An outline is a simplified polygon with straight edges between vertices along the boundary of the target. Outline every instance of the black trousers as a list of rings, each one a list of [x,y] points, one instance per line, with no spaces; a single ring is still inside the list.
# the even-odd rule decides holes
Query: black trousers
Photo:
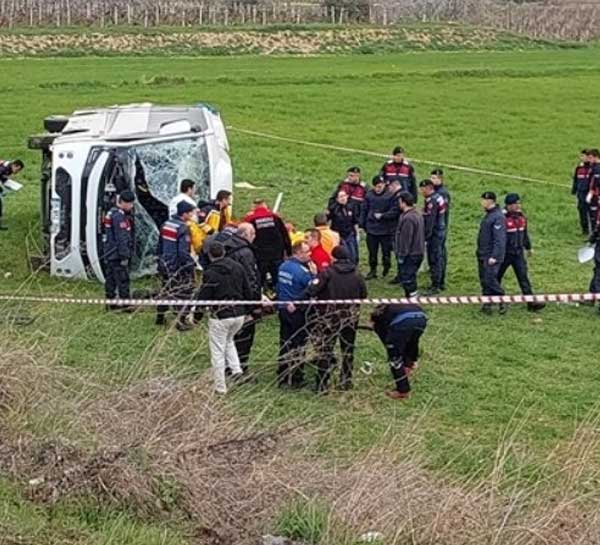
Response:
[[[306,309],[296,308],[295,312],[291,313],[284,308],[279,310],[280,330],[278,365],[278,380],[279,384],[298,385],[304,381],[305,349],[308,337],[308,330],[306,320]]]
[[[500,267],[498,275],[498,280],[501,284],[504,275],[509,268],[512,267],[517,278],[522,294],[527,295],[533,294],[532,288],[528,276],[528,272],[527,261],[522,251],[518,254],[506,254],[504,261]]]
[[[379,248],[381,248],[382,256],[382,264],[385,272],[389,271],[391,264],[392,242],[392,235],[376,235],[367,233],[366,241],[369,255],[369,266],[371,271],[376,272],[378,261]]]
[[[121,265],[120,261],[114,260],[107,260],[105,263],[105,293],[107,299],[116,299],[117,293],[120,299],[130,299],[130,279],[128,267]]]
[[[240,331],[234,336],[234,341],[240,362],[243,371],[246,372],[248,368],[248,363],[256,332],[256,324],[254,320],[246,322]]]
[[[478,267],[479,277],[482,293],[484,295],[492,296],[495,295],[504,295],[505,293],[499,281],[499,275],[501,264],[489,265],[487,258],[485,259],[478,259]]]
[[[389,362],[391,372],[395,383],[395,387],[398,392],[405,393],[410,392],[410,385],[407,374],[406,368],[411,366],[418,360],[419,348],[419,341],[427,325],[425,318],[412,318],[390,327],[386,339],[386,346]]]
[[[593,275],[590,285],[590,293],[600,293],[600,259],[596,259],[594,264],[595,264]],[[597,246],[596,253],[600,253]],[[600,241],[599,243],[596,244],[600,244]]]
[[[264,288],[268,287],[267,284],[267,272],[271,278],[271,283],[270,287],[275,288],[277,284],[278,276],[278,271],[280,266],[283,261],[281,259],[271,260],[273,259],[268,260],[258,259],[258,266],[260,277],[261,286]]]
[[[0,195],[0,220],[2,219],[3,213],[3,199],[1,193]]]
[[[317,352],[317,390],[326,390],[331,376],[337,364],[335,353],[335,346],[339,340],[341,353],[340,385],[343,387],[352,385],[352,379],[355,345],[359,316],[356,311],[348,310],[333,310],[317,313],[312,321],[310,327],[312,342]]]
[[[175,274],[173,275],[164,275],[161,277],[162,285],[159,298],[164,299],[172,299],[191,300],[194,292],[194,278],[193,274]],[[177,313],[177,319],[181,324],[189,312],[189,307],[187,306],[178,307],[173,310]],[[166,313],[169,311],[170,307],[165,305],[159,305],[157,308],[157,319],[164,319]]]
[[[414,295],[417,291],[417,274],[423,260],[423,255],[415,256],[411,256],[409,255],[398,259],[399,267],[399,271],[400,281],[404,289],[406,298]]]
[[[590,233],[590,224],[593,226],[594,219],[592,217],[592,212],[589,205],[586,201],[587,194],[579,195],[578,193],[577,198],[577,206],[579,215],[579,219],[582,232],[588,234]]]
[[[446,275],[448,259],[447,244],[447,231],[443,237],[442,246],[441,248],[442,252],[441,263],[440,286],[444,290],[446,283]]]
[[[428,264],[430,271],[431,284],[433,288],[441,288],[443,284],[442,280],[444,269],[444,236],[434,236],[426,242],[427,258]]]

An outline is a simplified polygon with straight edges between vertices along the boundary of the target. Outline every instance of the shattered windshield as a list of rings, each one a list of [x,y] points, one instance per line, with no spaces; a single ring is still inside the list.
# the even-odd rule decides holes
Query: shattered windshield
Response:
[[[210,169],[206,142],[204,137],[150,143],[130,148],[129,155],[133,171],[133,178],[139,205],[135,207],[136,227],[136,258],[133,264],[133,272],[137,276],[155,272],[159,227],[168,217],[168,203],[179,191],[180,182],[187,178],[196,181],[196,191],[195,200],[208,199],[210,190]]]

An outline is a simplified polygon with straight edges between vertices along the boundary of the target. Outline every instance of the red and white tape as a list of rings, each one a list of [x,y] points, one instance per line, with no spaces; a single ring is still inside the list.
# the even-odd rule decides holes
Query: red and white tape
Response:
[[[383,304],[395,304],[452,305],[509,304],[545,303],[580,303],[600,301],[600,293],[569,293],[561,294],[517,295],[491,296],[476,295],[466,296],[418,296],[411,298],[378,298],[356,299],[277,301],[257,301],[253,300],[245,301],[217,300],[210,301],[202,300],[158,299],[122,299],[84,298],[8,295],[0,294],[0,301],[59,304],[78,305],[107,305],[145,307],[168,306],[178,307],[185,306],[199,306],[204,307],[227,306],[285,305],[289,304],[317,306],[346,305],[373,306]]]

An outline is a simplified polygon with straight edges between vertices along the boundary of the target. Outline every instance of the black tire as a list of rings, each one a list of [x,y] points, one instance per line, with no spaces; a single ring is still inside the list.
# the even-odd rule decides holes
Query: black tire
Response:
[[[69,118],[65,116],[50,116],[44,119],[44,126],[45,130],[51,133],[60,133],[68,123]]]

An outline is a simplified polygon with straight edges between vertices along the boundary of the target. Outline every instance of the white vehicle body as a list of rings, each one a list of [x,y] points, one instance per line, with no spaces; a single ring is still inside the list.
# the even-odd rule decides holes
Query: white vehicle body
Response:
[[[196,181],[196,201],[213,199],[220,189],[232,190],[232,170],[226,133],[220,115],[209,106],[158,106],[150,104],[140,104],[74,112],[51,143],[51,176],[46,195],[42,186],[42,207],[46,207],[46,231],[51,275],[71,278],[104,280],[102,218],[115,203],[116,195],[127,188],[136,193],[135,216],[135,231],[136,249],[132,265],[133,273],[139,275],[154,272],[159,225],[167,219],[169,202],[178,193],[181,180],[187,178]]]

